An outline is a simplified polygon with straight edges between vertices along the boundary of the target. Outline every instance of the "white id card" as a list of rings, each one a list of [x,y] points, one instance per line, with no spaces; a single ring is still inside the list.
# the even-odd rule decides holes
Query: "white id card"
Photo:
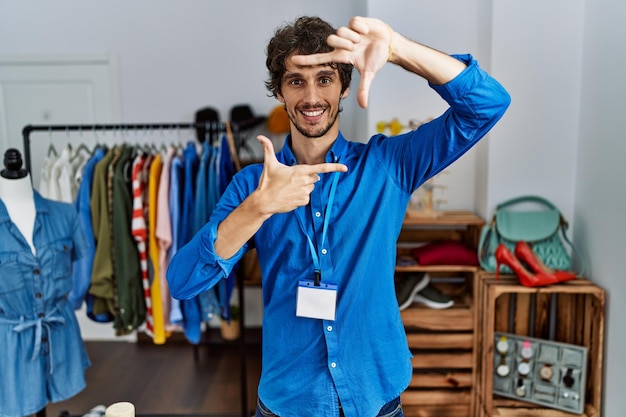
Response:
[[[315,286],[313,280],[300,280],[298,287],[296,316],[301,317],[313,318],[318,319],[335,320],[336,306],[337,288],[337,284],[320,283],[320,286]]]

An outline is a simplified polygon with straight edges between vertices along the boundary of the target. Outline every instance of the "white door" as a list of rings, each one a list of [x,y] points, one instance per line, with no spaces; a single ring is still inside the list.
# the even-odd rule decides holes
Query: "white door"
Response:
[[[114,123],[120,120],[120,108],[116,66],[113,58],[107,54],[82,56],[0,56],[0,144],[2,156],[7,148],[15,148],[24,153],[22,129],[27,125]],[[87,132],[75,133],[55,132],[32,132],[30,136],[31,174],[35,187],[39,182],[41,165],[51,145],[60,150],[69,143],[73,145],[82,142],[91,147],[97,140]]]

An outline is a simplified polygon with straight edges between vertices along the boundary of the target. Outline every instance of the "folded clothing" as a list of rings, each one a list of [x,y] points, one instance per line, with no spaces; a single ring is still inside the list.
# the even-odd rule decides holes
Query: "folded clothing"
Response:
[[[411,254],[417,261],[419,265],[427,266],[428,265],[451,265],[474,266],[478,266],[479,263],[476,251],[471,249],[459,242],[448,240],[446,241],[432,242],[412,249]]]

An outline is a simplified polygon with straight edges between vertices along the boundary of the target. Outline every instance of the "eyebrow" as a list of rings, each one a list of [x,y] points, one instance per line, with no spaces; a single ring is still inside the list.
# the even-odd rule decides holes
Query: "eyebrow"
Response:
[[[317,72],[316,76],[321,77],[319,76],[324,76],[333,77],[337,75],[336,71],[331,69],[321,69],[321,70]],[[300,72],[296,72],[285,73],[284,78],[286,80],[298,78],[302,78],[303,76]]]

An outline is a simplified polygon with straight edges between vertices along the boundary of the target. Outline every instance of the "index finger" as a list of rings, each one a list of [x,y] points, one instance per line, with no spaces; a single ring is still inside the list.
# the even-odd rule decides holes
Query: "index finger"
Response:
[[[310,173],[316,173],[321,174],[319,173],[340,172],[347,172],[349,168],[345,165],[340,163],[321,163],[323,164],[306,165],[306,171]],[[304,164],[299,166],[304,167]]]
[[[320,65],[329,63],[333,62],[333,52],[329,52],[325,53],[321,53],[306,55],[295,55],[291,58],[293,63],[298,66],[309,66]]]

